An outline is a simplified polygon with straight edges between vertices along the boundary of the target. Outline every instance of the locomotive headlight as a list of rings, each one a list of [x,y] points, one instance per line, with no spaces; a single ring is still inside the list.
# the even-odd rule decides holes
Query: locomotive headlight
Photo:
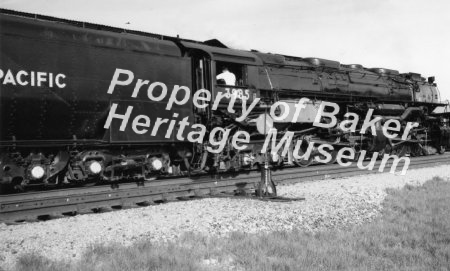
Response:
[[[152,162],[151,163],[152,167],[156,170],[160,170],[163,166],[163,164],[161,160],[157,158],[154,158]]]
[[[102,170],[102,166],[100,162],[96,161],[92,161],[89,166],[89,169],[91,173],[95,174],[99,174]]]
[[[40,165],[36,165],[32,167],[31,172],[31,176],[35,179],[40,179],[44,176],[45,172],[45,169]]]

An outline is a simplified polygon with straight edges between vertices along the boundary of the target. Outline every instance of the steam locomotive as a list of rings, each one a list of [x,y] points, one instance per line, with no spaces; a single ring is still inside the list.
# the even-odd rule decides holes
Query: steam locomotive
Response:
[[[303,151],[309,143],[329,143],[335,151],[347,146],[359,151],[387,153],[416,156],[444,152],[450,145],[449,114],[433,114],[433,110],[443,105],[433,77],[426,79],[417,73],[405,73],[383,68],[367,68],[357,64],[345,65],[336,61],[230,49],[217,40],[201,42],[153,34],[6,10],[0,10],[0,184],[4,187],[22,189],[35,185],[52,185],[115,182],[121,180],[149,180],[163,176],[180,176],[206,172],[224,172],[258,168],[267,159],[274,165],[310,165],[318,154],[315,149],[308,158],[296,159],[291,153],[293,148],[285,155],[272,154],[267,158],[261,152],[268,128],[277,128],[279,140],[287,130],[295,133],[293,144],[301,139]],[[341,110],[335,115],[339,123],[346,119],[345,112],[352,112],[360,116],[361,121],[369,110],[373,110],[373,117],[380,116],[376,135],[341,130],[339,125],[329,128],[314,127],[313,122],[319,106],[325,101],[338,104]],[[214,128],[225,127],[234,134],[245,130],[250,136],[249,143],[240,149],[232,148],[231,139],[226,139],[225,146],[218,154],[207,151],[211,144],[209,140],[193,143],[187,140],[186,134],[197,129],[192,125],[178,136],[179,124],[163,121],[183,118],[192,124],[202,124],[206,129],[205,139]],[[166,106],[180,86],[194,90],[208,89],[213,102],[220,96],[219,102],[194,106],[192,95],[183,103],[174,103],[168,111]],[[123,119],[110,119],[108,129],[104,127],[113,106],[117,115],[124,115],[131,105],[130,121],[145,115],[154,126],[159,119],[159,129],[155,132],[137,133],[130,124],[123,126]],[[389,119],[399,120],[404,130],[407,121],[417,122],[418,126],[412,129],[408,138],[393,140],[385,137],[380,128]],[[281,101],[293,109],[301,98],[308,98],[304,112],[296,117],[290,114],[284,119],[274,119],[268,113],[270,106]],[[225,66],[236,76],[236,85],[228,85],[215,77]],[[242,108],[256,100],[260,100],[247,117],[238,121]],[[136,91],[153,87],[152,101],[146,91]],[[212,136],[217,141],[223,140],[223,134],[217,133]],[[117,83],[113,91],[109,91],[115,75]],[[237,100],[231,112],[228,108],[232,99]],[[278,107],[276,114],[284,114]],[[118,70],[127,72],[118,75]]]

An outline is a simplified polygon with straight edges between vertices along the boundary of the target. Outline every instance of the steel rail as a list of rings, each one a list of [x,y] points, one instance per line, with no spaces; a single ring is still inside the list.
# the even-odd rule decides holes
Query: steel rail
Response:
[[[45,218],[58,217],[101,210],[109,210],[113,208],[127,208],[175,200],[195,197],[216,196],[225,193],[241,193],[253,192],[260,179],[260,172],[243,172],[239,173],[218,174],[214,176],[203,176],[195,178],[181,178],[132,183],[125,183],[113,186],[106,185],[102,186],[84,187],[6,195],[0,196],[0,221],[9,223],[19,221],[33,221]],[[348,168],[337,164],[321,165],[314,165],[303,168],[293,168],[275,169],[272,174],[274,182],[280,185],[309,181],[378,173],[381,161],[377,161],[373,170],[359,169],[354,161]],[[445,164],[450,164],[450,154],[439,155],[411,158],[409,169],[428,167]],[[392,165],[392,160],[386,164],[384,172],[388,172]],[[402,162],[397,167],[402,169]]]

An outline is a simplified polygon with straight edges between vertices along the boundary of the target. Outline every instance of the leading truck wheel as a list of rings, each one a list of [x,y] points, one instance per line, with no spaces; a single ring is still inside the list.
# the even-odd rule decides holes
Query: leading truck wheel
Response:
[[[408,150],[406,145],[405,144],[401,144],[401,145],[393,147],[391,153],[391,155],[397,155],[398,157],[402,157],[406,155],[407,154],[407,150]]]

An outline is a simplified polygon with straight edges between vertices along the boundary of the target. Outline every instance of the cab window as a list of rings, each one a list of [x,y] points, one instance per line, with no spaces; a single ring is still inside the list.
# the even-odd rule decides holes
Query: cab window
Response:
[[[238,86],[247,86],[247,71],[245,65],[228,62],[224,62],[218,61],[216,64],[216,81],[217,85]]]

